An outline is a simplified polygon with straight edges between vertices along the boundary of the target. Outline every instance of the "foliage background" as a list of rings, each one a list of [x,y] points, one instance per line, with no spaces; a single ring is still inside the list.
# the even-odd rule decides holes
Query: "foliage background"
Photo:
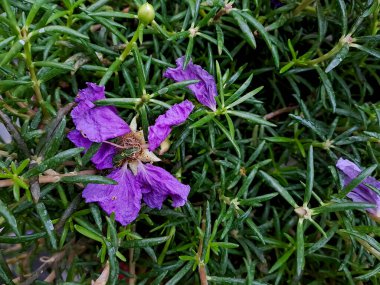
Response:
[[[110,267],[108,284],[200,284],[379,284],[380,229],[364,210],[368,205],[353,203],[344,196],[356,185],[345,188],[334,166],[340,156],[354,161],[365,169],[357,184],[369,175],[376,176],[379,170],[380,114],[379,91],[379,1],[292,1],[285,1],[280,8],[277,1],[246,0],[233,2],[231,7],[222,1],[152,1],[156,14],[155,21],[140,31],[140,39],[124,61],[113,65],[138,27],[137,10],[144,1],[0,0],[0,65],[1,119],[12,135],[12,142],[0,144],[1,167],[0,178],[14,184],[0,189],[0,279],[7,284],[80,284],[89,284],[98,277],[108,260]],[[75,94],[88,82],[105,83],[108,99],[98,104],[116,105],[127,122],[138,112],[143,130],[168,106],[193,96],[184,86],[163,78],[163,71],[182,55],[202,66],[215,76],[218,86],[219,109],[214,113],[199,105],[189,121],[172,132],[172,145],[161,165],[192,187],[188,203],[180,209],[171,209],[169,201],[161,211],[144,207],[137,221],[124,228],[104,214],[95,204],[85,204],[80,194],[84,183],[107,183],[105,173],[94,173],[88,156],[81,157],[81,149],[74,148],[64,135],[73,127],[69,114]],[[47,183],[38,183],[38,175],[44,174]],[[61,176],[74,171],[75,176]]]

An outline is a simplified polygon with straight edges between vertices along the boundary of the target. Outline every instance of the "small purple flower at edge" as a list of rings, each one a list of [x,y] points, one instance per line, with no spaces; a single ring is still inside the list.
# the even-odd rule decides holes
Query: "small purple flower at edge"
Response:
[[[170,196],[173,202],[173,207],[183,206],[186,202],[190,187],[181,183],[167,171],[160,167],[154,166],[150,163],[161,160],[153,152],[170,134],[171,128],[186,121],[194,107],[190,101],[186,100],[181,103],[173,105],[165,114],[159,116],[153,126],[149,127],[148,146],[146,143],[142,131],[137,131],[133,120],[130,127],[119,117],[115,108],[107,106],[98,107],[92,102],[104,98],[104,88],[92,83],[87,83],[87,88],[80,91],[76,100],[78,104],[71,113],[76,129],[69,133],[68,137],[76,146],[88,149],[93,142],[101,143],[100,148],[91,160],[98,169],[112,168],[117,154],[122,157],[108,177],[116,181],[118,185],[88,184],[82,194],[87,203],[92,202],[97,202],[107,214],[115,213],[115,219],[123,225],[127,225],[136,219],[141,207],[141,198],[149,207],[160,209],[165,199]],[[108,140],[116,139],[115,143]]]
[[[193,64],[191,60],[188,64],[184,70],[183,66],[185,58],[184,55],[176,60],[177,68],[169,68],[164,72],[164,77],[169,78],[177,82],[189,80],[199,80],[199,82],[187,86],[192,92],[200,103],[210,108],[211,110],[216,111],[216,102],[215,98],[218,94],[216,85],[214,77],[211,75],[199,65]]]
[[[366,179],[350,192],[347,196],[348,197],[355,202],[360,202],[369,203],[377,206],[374,208],[368,208],[367,211],[376,219],[380,219],[380,196],[375,192],[365,185],[366,184],[370,185],[380,190],[380,182],[372,177],[367,177]],[[358,166],[349,160],[341,158],[337,162],[336,166],[344,175],[344,185],[347,185],[361,173],[362,171]]]

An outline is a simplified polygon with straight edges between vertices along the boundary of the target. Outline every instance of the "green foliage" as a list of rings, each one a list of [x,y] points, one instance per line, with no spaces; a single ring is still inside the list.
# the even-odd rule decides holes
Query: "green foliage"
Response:
[[[12,143],[0,142],[0,281],[6,284],[42,284],[48,273],[54,271],[56,284],[87,284],[97,279],[108,260],[110,268],[107,284],[127,284],[130,277],[138,284],[328,284],[380,283],[380,246],[378,225],[364,210],[375,206],[368,203],[354,203],[345,196],[370,175],[379,178],[380,138],[379,68],[380,1],[304,1],[283,0],[283,6],[276,8],[266,0],[225,2],[220,0],[200,1],[152,1],[155,13],[139,24],[138,11],[145,1],[75,0],[0,0],[0,118],[12,136]],[[162,166],[192,187],[186,206],[174,210],[167,201],[161,210],[143,207],[137,220],[126,227],[121,226],[94,204],[86,204],[80,194],[87,183],[114,184],[113,180],[106,178],[107,172],[95,171],[89,159],[100,147],[96,143],[82,156],[83,148],[74,148],[65,135],[74,127],[69,114],[78,90],[85,87],[84,82],[94,82],[106,86],[107,99],[95,102],[98,106],[114,105],[128,124],[137,113],[138,124],[147,136],[149,125],[170,106],[187,98],[197,105],[187,122],[172,131],[170,150],[163,155]],[[218,87],[217,110],[213,112],[195,101],[187,86],[198,81],[174,82],[163,77],[163,72],[184,54],[186,65],[191,59],[214,76]],[[334,165],[339,157],[345,157],[362,166],[363,172],[346,187]]]

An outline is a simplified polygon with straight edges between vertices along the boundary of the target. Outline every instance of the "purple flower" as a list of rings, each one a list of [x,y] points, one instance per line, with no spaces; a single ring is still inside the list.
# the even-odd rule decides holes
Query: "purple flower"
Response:
[[[107,214],[115,213],[115,219],[123,225],[127,225],[136,219],[140,210],[142,198],[149,207],[160,209],[166,198],[171,197],[173,207],[183,206],[186,202],[190,187],[181,183],[167,171],[150,163],[161,160],[152,152],[170,135],[171,128],[185,122],[194,107],[190,101],[186,100],[181,103],[173,105],[166,113],[158,117],[154,125],[149,127],[148,144],[146,144],[142,131],[136,131],[136,123],[133,119],[130,127],[118,116],[115,107],[98,107],[92,102],[104,98],[104,88],[89,82],[86,89],[81,90],[76,100],[78,104],[71,113],[76,129],[69,133],[68,137],[74,144],[87,150],[93,142],[101,143],[100,148],[91,160],[98,169],[111,168],[117,159],[116,167],[107,177],[117,181],[118,185],[88,184],[84,190],[82,195],[86,202],[97,202]],[[114,142],[106,141],[115,138]]]
[[[380,190],[380,182],[372,177],[367,177],[366,179],[350,192],[347,196],[348,197],[355,202],[359,202],[368,203],[376,205],[376,208],[368,208],[367,211],[371,214],[377,218],[380,218],[380,196],[365,185],[366,184],[370,185]],[[357,165],[350,161],[342,158],[337,161],[336,167],[344,174],[344,185],[347,185],[361,173],[362,171]]]
[[[189,80],[199,80],[198,83],[191,84],[187,86],[192,92],[200,103],[210,108],[211,110],[216,111],[216,103],[215,96],[217,96],[217,89],[214,77],[211,75],[199,65],[193,64],[191,60],[188,64],[184,70],[183,67],[185,57],[183,56],[176,60],[177,68],[169,68],[165,71],[164,76],[178,82]]]
[[[164,114],[159,116],[156,120],[154,125],[149,127],[149,135],[148,139],[149,143],[149,150],[153,151],[169,136],[172,127],[180,124],[184,122],[192,111],[194,106],[190,101],[186,100],[183,103],[175,105]]]

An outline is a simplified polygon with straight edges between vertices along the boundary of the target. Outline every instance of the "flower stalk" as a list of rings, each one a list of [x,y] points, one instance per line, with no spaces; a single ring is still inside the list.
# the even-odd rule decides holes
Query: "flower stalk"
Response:
[[[340,51],[343,47],[346,44],[351,45],[354,40],[351,36],[351,33],[347,35],[342,37],[339,41],[331,50],[317,58],[310,60],[296,60],[296,64],[298,65],[305,66],[305,65],[309,66],[313,66],[330,59],[340,52]]]
[[[140,31],[144,28],[144,24],[140,23],[137,28],[131,40],[127,44],[124,50],[120,56],[114,61],[103,76],[99,84],[100,85],[104,86],[112,76],[114,72],[118,70],[120,66],[125,60],[126,58],[130,53],[137,40],[139,37]]]
[[[32,81],[34,93],[36,97],[37,104],[41,107],[44,117],[47,118],[49,114],[44,103],[44,101],[40,88],[40,82],[37,77],[35,67],[32,58],[31,45],[30,38],[28,35],[26,28],[24,27],[21,31],[22,40],[19,40],[24,42],[24,53],[26,65],[30,73],[30,77]]]
[[[125,48],[121,55],[114,61],[103,76],[99,84],[104,86],[112,76],[113,73],[118,70],[120,66],[124,61],[129,54],[136,43],[137,39],[139,39],[140,35],[143,35],[143,30],[146,25],[151,24],[155,16],[155,12],[153,6],[148,3],[146,3],[140,7],[138,13],[139,24],[131,40],[127,43]],[[142,41],[142,36],[140,41]]]
[[[203,250],[203,245],[204,241],[203,236],[200,236],[197,255],[199,277],[201,285],[208,285],[207,277],[206,266],[204,262],[201,258]],[[206,231],[206,222],[205,218],[203,218],[201,224],[202,233]]]

